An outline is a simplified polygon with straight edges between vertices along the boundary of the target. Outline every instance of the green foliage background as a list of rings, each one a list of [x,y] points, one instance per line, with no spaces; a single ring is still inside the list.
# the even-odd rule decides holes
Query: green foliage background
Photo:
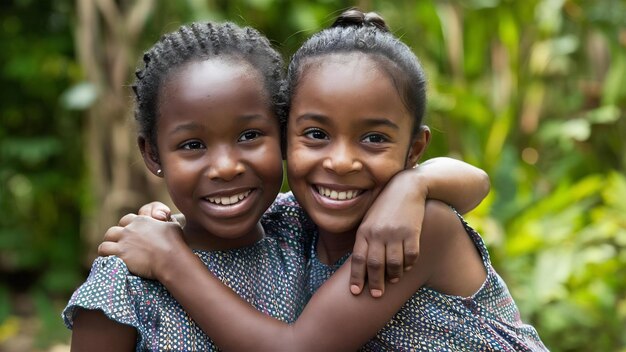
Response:
[[[535,325],[548,347],[555,351],[626,351],[626,132],[626,1],[545,0],[383,1],[189,0],[157,3],[136,52],[147,49],[160,35],[192,20],[228,20],[258,28],[288,57],[307,36],[328,25],[342,9],[355,5],[382,13],[393,31],[420,56],[429,76],[428,123],[435,134],[427,156],[451,155],[485,169],[492,178],[492,194],[467,218],[484,234],[496,267],[506,280],[527,321]],[[76,16],[75,3],[68,0],[39,1],[11,0],[0,3],[0,215],[0,346],[22,333],[28,322],[35,321],[37,349],[69,338],[58,317],[60,309],[86,272],[80,220],[89,209],[90,189],[82,150],[85,143],[83,112],[95,98],[82,85],[85,75],[77,60],[74,41]],[[132,1],[117,1],[121,7]]]

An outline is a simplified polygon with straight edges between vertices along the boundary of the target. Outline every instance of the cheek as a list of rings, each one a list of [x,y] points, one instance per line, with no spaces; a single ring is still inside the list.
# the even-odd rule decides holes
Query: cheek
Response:
[[[202,174],[201,170],[201,164],[198,162],[184,162],[179,159],[166,157],[162,159],[162,165],[164,172],[164,180],[171,198],[176,203],[189,198],[193,194],[197,179]]]
[[[267,143],[264,147],[256,150],[251,158],[256,161],[257,167],[263,178],[275,182],[282,183],[282,159],[279,143]]]
[[[386,157],[382,156],[369,159],[368,165],[374,177],[379,185],[385,185],[399,172],[405,169],[405,162],[404,158],[400,158],[399,154],[394,155]]]
[[[293,144],[288,147],[287,152],[287,168],[288,176],[293,177],[300,177],[304,175],[316,162],[319,158],[316,152],[310,149],[305,147]]]

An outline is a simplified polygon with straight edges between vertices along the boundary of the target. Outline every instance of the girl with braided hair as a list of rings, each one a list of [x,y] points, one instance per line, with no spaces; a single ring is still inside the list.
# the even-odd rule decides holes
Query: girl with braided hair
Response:
[[[95,260],[88,279],[73,295],[62,315],[67,326],[73,328],[72,349],[93,351],[156,350],[216,350],[216,345],[196,324],[166,288],[167,283],[190,270],[203,276],[216,276],[214,280],[238,300],[242,298],[259,312],[278,321],[294,323],[309,296],[306,287],[307,269],[312,237],[303,235],[314,230],[291,194],[278,195],[282,177],[280,126],[285,124],[286,100],[281,57],[258,31],[230,24],[194,23],[162,37],[143,57],[144,67],[138,71],[135,85],[136,117],[139,127],[138,144],[146,165],[151,172],[164,179],[172,199],[185,218],[184,228],[145,217],[131,217],[136,227],[177,233],[180,246],[156,248],[163,254],[153,258],[156,273],[167,272],[170,263],[183,263],[191,257],[192,265],[173,277],[156,275],[161,282],[145,279],[131,274],[123,261],[128,253],[118,246],[119,256],[100,257]],[[437,195],[436,188],[445,200],[464,208],[472,208],[484,195],[482,174],[471,167],[457,164],[453,170],[460,170],[463,176],[421,177],[423,171],[413,170],[393,180],[396,187],[407,188],[405,207],[414,214],[423,208],[425,189],[430,186],[429,195]],[[187,292],[203,289],[189,281],[181,290]],[[381,196],[379,200],[394,204],[399,197]],[[416,220],[408,217],[395,222],[411,226]],[[410,187],[417,179],[425,182],[419,187]],[[252,328],[244,325],[237,333]],[[428,183],[442,178],[449,181]],[[467,192],[462,186],[472,185]]]
[[[251,28],[241,28],[233,24],[194,23],[162,37],[144,56],[144,67],[136,72],[137,79],[133,88],[136,99],[136,118],[139,128],[138,144],[148,169],[164,179],[172,199],[186,217],[184,236],[187,245],[208,268],[262,312],[288,323],[295,320],[307,298],[304,287],[307,242],[299,233],[298,215],[286,199],[274,202],[282,181],[279,117],[284,93],[280,85],[284,78],[282,58],[259,32]],[[63,314],[66,324],[73,328],[72,349],[94,351],[155,350],[213,350],[215,346],[160,283],[131,275],[122,261],[114,256],[95,260],[88,280],[75,292]],[[259,282],[258,277],[272,276],[278,280],[270,284],[242,285],[247,281]],[[219,204],[233,204],[227,210]]]

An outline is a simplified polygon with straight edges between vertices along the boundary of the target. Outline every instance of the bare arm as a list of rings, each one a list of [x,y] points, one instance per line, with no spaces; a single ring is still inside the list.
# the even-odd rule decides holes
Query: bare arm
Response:
[[[436,199],[453,206],[459,213],[464,214],[472,210],[486,197],[490,189],[490,183],[489,176],[481,169],[475,167],[462,161],[446,157],[437,157],[425,161],[413,169],[417,174],[417,183],[426,185],[427,189],[426,193],[428,199]]]
[[[107,318],[101,310],[94,310],[78,309],[74,321],[72,332],[71,347],[71,351],[75,352],[86,351],[92,352],[105,351],[134,351],[136,344],[136,329],[130,326],[118,323]]]

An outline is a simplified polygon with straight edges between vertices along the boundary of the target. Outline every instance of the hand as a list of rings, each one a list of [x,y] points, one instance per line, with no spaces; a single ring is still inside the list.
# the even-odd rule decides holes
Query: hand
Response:
[[[147,216],[140,216],[133,214],[128,214],[121,219],[119,225],[112,227],[106,232],[104,240],[98,248],[98,254],[102,256],[115,255],[122,259],[133,274],[150,279],[158,279],[172,256],[176,255],[182,250],[189,250],[183,239],[181,227],[175,222],[165,222],[153,219]]]
[[[366,274],[367,275],[370,294],[374,297],[379,297],[383,295],[385,286],[385,271],[391,283],[398,282],[402,276],[404,271],[409,270],[418,258],[420,237],[428,188],[418,182],[415,171],[411,169],[400,172],[390,181],[366,214],[357,232],[352,258],[350,282],[350,291],[356,295],[361,294]]]
[[[139,210],[138,215],[142,215],[151,217],[158,220],[165,221],[171,221],[171,211],[169,207],[162,203],[157,201],[156,201],[143,205]]]

